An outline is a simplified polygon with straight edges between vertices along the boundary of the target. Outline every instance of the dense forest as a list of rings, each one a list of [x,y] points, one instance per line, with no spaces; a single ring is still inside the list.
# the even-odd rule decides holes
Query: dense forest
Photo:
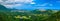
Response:
[[[30,11],[26,11],[22,10],[24,11],[18,10],[10,10],[10,11],[2,5],[0,5],[0,21],[60,21],[60,10],[49,10],[51,9],[44,10],[40,10],[38,9]]]

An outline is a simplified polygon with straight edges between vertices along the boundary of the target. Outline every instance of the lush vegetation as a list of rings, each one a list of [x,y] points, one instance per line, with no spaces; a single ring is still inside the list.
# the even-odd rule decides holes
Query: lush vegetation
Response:
[[[20,11],[22,12],[18,11],[14,12],[16,11],[6,11],[2,10],[2,12],[0,9],[0,21],[60,21],[60,11],[47,10],[45,11],[36,10],[28,11]]]
[[[9,10],[4,7],[5,6],[0,6],[0,21],[60,21],[60,10],[55,10],[57,11],[53,10],[48,10],[50,9],[46,10],[38,10],[38,9],[30,11],[26,11],[22,10],[23,11],[19,10]]]

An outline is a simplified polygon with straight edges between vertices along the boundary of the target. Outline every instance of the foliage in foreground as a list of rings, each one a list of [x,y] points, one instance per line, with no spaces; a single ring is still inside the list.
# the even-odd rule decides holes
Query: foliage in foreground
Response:
[[[23,11],[25,12],[21,11],[22,12],[18,11],[14,12],[13,10],[13,12],[9,11],[5,11],[3,10],[1,11],[0,9],[0,21],[60,21],[60,17],[59,17],[60,15],[60,11],[47,10],[45,11],[38,10],[28,11]]]

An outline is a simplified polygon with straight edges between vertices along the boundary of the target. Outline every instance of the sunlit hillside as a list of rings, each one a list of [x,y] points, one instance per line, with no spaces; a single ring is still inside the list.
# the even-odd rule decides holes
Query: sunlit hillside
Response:
[[[8,9],[1,5],[0,8],[0,21],[60,21],[60,10],[52,10],[48,9],[44,11],[42,10],[37,9],[35,10],[29,10],[31,11],[27,10],[28,11],[24,10],[14,10]]]

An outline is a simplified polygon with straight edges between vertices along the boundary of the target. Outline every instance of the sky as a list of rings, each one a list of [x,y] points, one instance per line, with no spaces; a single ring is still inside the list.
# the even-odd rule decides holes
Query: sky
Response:
[[[6,8],[11,8],[22,9],[30,9],[28,10],[32,9],[30,10],[37,9],[60,9],[60,0],[0,0],[0,4],[4,5]]]

